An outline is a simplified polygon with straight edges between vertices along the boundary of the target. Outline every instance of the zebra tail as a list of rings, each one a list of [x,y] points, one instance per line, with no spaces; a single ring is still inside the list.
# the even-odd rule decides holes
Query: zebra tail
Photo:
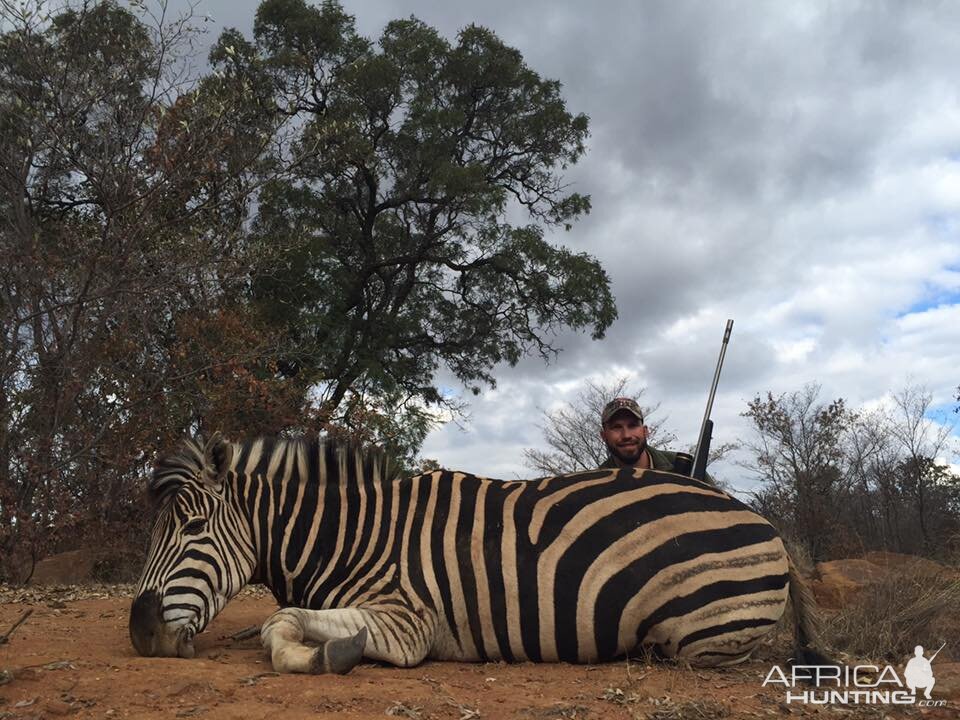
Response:
[[[793,659],[795,664],[812,665],[829,665],[836,664],[818,649],[823,647],[821,640],[823,627],[814,596],[792,560],[788,554],[789,576],[789,596],[793,607],[794,621],[794,632],[796,645]]]

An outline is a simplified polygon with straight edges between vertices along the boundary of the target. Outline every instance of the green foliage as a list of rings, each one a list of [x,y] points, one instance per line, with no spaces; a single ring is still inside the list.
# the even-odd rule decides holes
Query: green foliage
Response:
[[[391,22],[376,46],[356,34],[352,19],[333,1],[314,8],[299,0],[267,0],[258,8],[252,42],[226,32],[210,56],[218,70],[259,87],[272,86],[275,112],[293,116],[297,129],[276,152],[275,163],[286,171],[264,187],[250,240],[268,261],[253,280],[253,297],[266,315],[287,327],[292,346],[283,366],[289,374],[305,373],[324,388],[324,404],[333,418],[348,393],[382,399],[394,396],[432,404],[444,399],[432,379],[442,365],[466,383],[493,383],[492,369],[500,362],[514,363],[531,350],[548,358],[556,350],[549,337],[561,327],[586,328],[599,338],[616,316],[606,274],[593,258],[550,244],[544,227],[569,225],[590,208],[588,197],[566,192],[559,173],[583,154],[588,118],[567,112],[557,82],[542,79],[524,63],[521,55],[484,28],[466,27],[454,46],[416,18]],[[506,219],[523,213],[531,222],[518,225]]]

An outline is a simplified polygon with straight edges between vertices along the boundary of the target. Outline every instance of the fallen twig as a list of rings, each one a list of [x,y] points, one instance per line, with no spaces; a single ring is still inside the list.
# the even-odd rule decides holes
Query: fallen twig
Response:
[[[395,717],[405,717],[411,720],[421,720],[422,716],[421,712],[422,708],[418,706],[407,706],[398,700],[393,705],[386,709],[385,715]]]
[[[229,636],[228,639],[235,641],[242,641],[257,636],[260,631],[260,626],[255,625],[243,629]]]
[[[7,643],[10,637],[17,628],[33,613],[33,609],[31,608],[25,611],[21,616],[5,634],[0,637],[0,645]]]
[[[269,677],[277,677],[281,674],[277,672],[264,672],[248,677],[240,678],[244,685],[255,685],[261,679]]]
[[[450,698],[447,702],[448,705],[456,709],[460,712],[460,716],[459,720],[476,720],[482,717],[479,708],[473,708],[459,703]]]

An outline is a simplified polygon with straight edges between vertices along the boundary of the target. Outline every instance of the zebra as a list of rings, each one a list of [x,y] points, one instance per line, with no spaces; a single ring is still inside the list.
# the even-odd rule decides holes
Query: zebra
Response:
[[[193,657],[195,637],[248,582],[266,584],[281,607],[261,625],[261,640],[276,672],[345,673],[365,658],[406,668],[428,659],[466,661],[602,662],[645,652],[707,668],[744,662],[783,614],[789,596],[794,606],[794,632],[800,652],[815,658],[818,628],[813,600],[772,525],[719,488],[678,474],[629,468],[603,469],[531,480],[499,481],[445,469],[407,477],[382,452],[325,439],[255,439],[234,445],[217,434],[207,442],[189,440],[157,462],[147,488],[156,513],[145,564],[131,608],[129,626],[132,644],[140,655]]]

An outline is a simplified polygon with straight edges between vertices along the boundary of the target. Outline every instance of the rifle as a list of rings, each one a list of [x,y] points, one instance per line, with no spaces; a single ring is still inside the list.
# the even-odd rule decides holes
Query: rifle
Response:
[[[719,356],[703,419],[697,444],[693,459],[692,477],[701,481],[705,480],[707,463],[713,427],[713,423],[710,417],[725,354],[732,330],[734,320],[728,319],[726,324]]]

